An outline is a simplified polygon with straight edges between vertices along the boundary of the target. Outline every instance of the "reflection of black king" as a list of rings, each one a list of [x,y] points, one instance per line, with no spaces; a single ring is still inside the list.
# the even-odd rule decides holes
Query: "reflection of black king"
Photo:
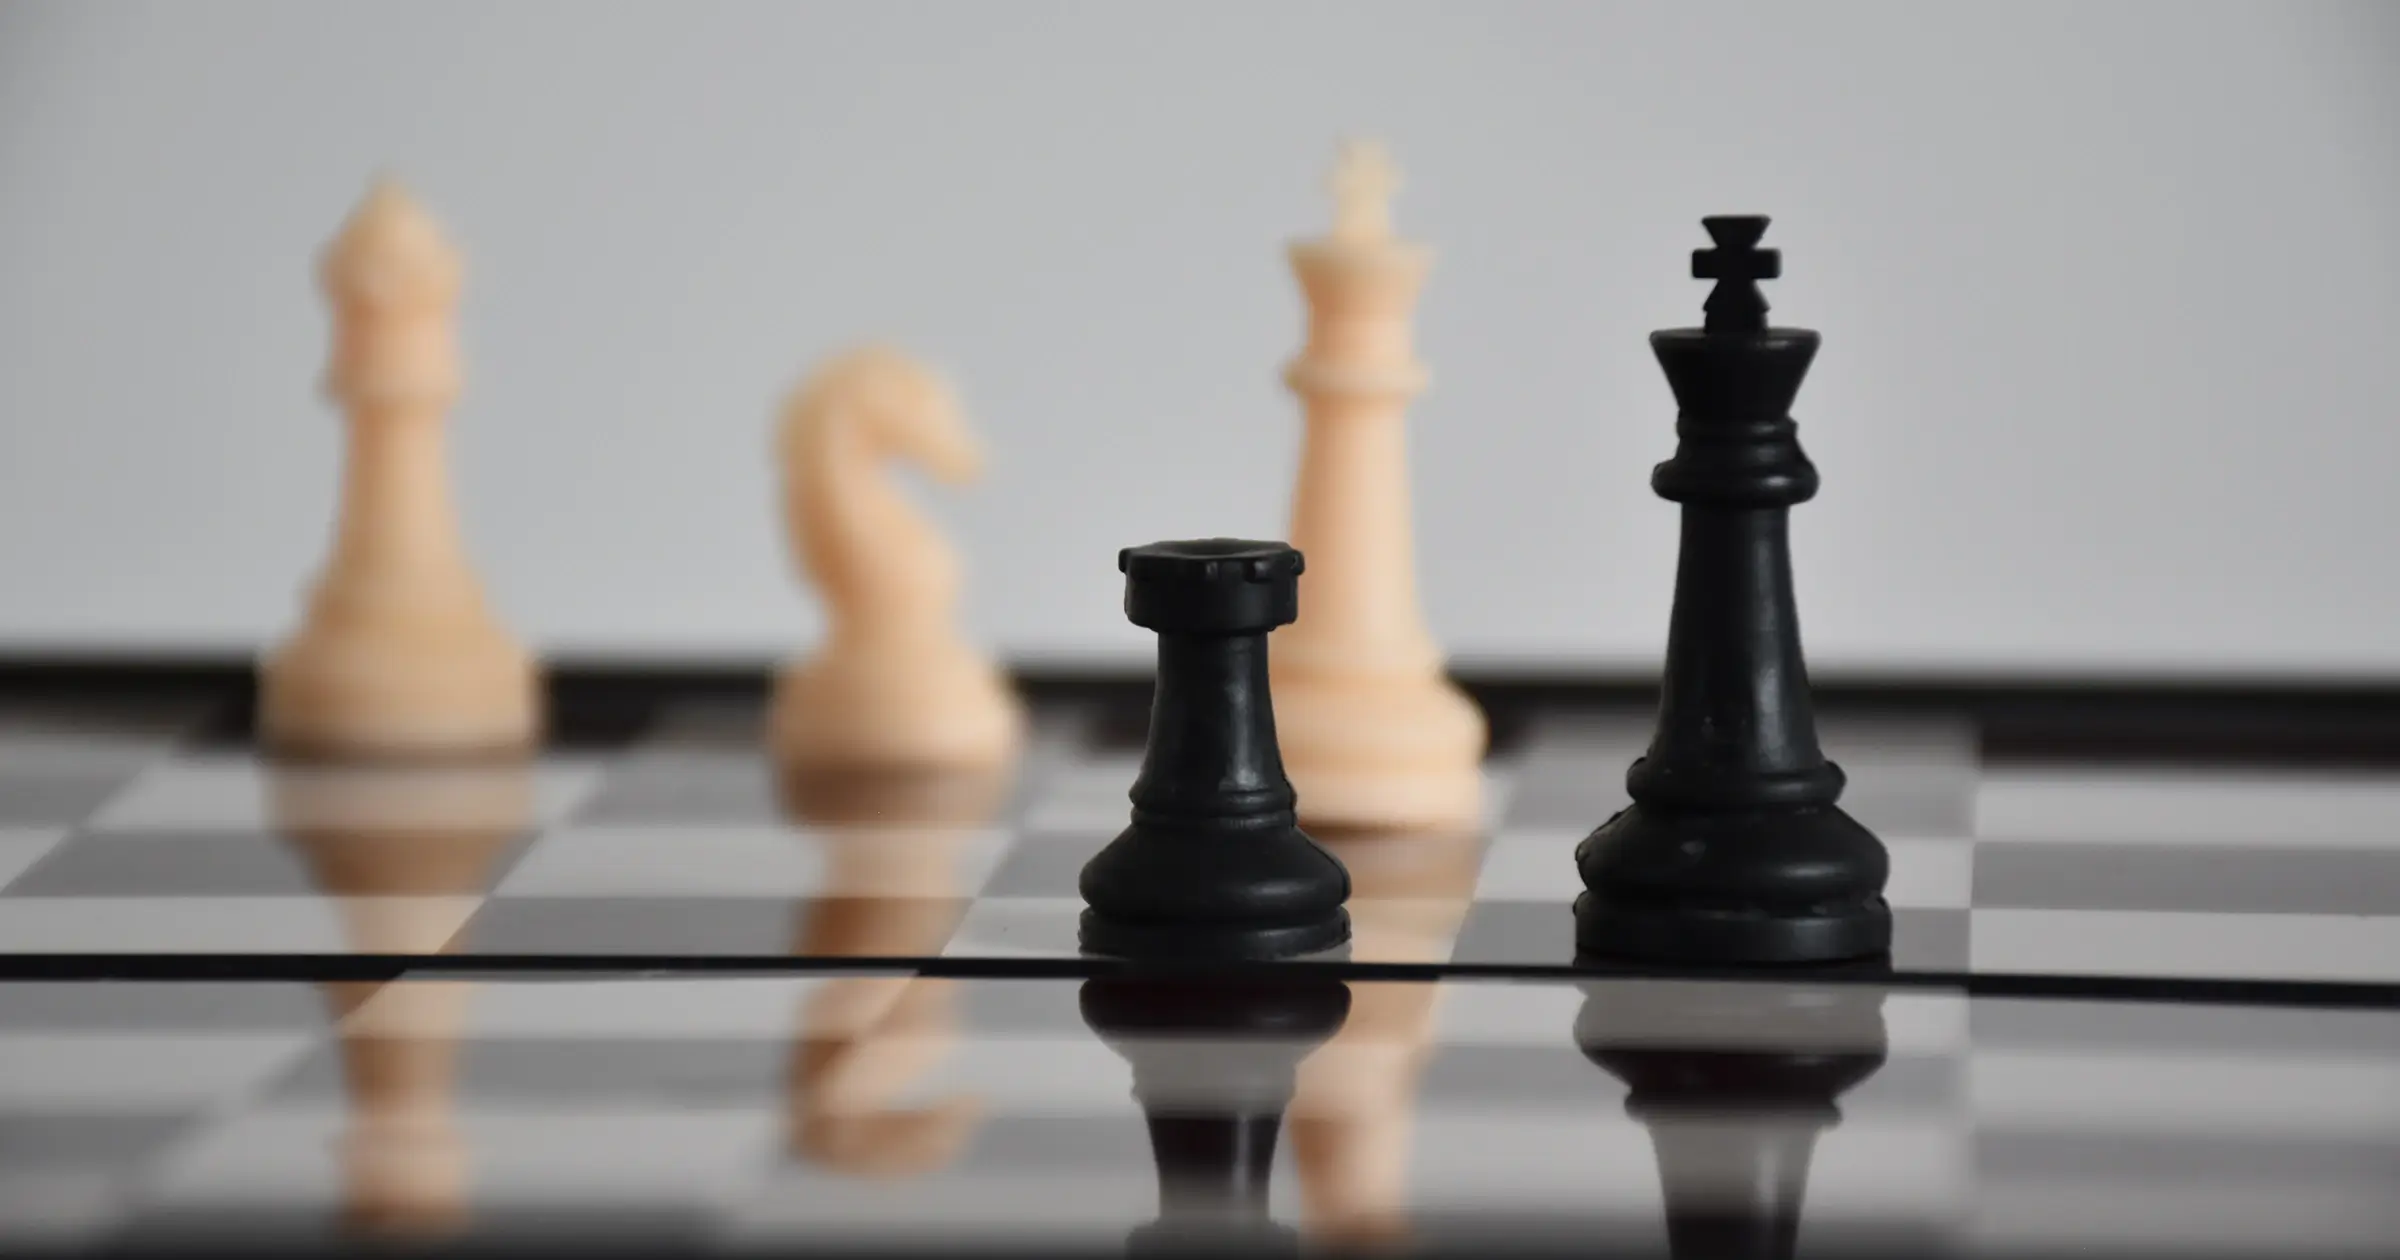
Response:
[[[1089,862],[1081,874],[1083,946],[1094,953],[1135,956],[1179,955],[1265,959],[1323,951],[1347,941],[1349,878],[1341,863],[1297,828],[1294,793],[1280,759],[1269,688],[1268,633],[1296,620],[1301,553],[1281,543],[1213,539],[1130,548],[1120,554],[1128,620],[1158,633],[1158,661],[1145,762],[1131,791],[1132,824]]]
[[[1650,340],[1678,401],[1678,450],[1652,474],[1655,493],[1682,505],[1681,544],[1659,716],[1652,743],[1626,776],[1633,804],[1601,826],[1576,851],[1585,892],[1576,903],[1579,946],[1588,953],[1687,963],[1812,963],[1873,956],[1888,952],[1892,918],[1882,894],[1889,862],[1881,842],[1837,806],[1846,778],[1820,751],[1799,634],[1787,534],[1788,508],[1815,496],[1819,476],[1799,445],[1789,409],[1820,342],[1815,331],[1770,327],[1756,281],[1779,275],[1777,252],[1755,248],[1768,222],[1763,216],[1703,220],[1718,248],[1694,252],[1694,276],[1718,281],[1703,328],[1657,331]]]
[[[1133,1067],[1135,1097],[1145,1112],[1159,1179],[1160,1215],[1129,1238],[1129,1253],[1298,1254],[1296,1233],[1268,1216],[1268,1187],[1284,1113],[1292,1100],[1298,1063],[1342,1028],[1351,1005],[1348,985],[1331,977],[1284,974],[1253,977],[1137,977],[1092,979],[1081,988],[1081,1007],[1086,1024]]]
[[[1884,989],[1868,984],[1800,988],[1689,982],[1604,982],[1587,985],[1574,1036],[1586,1057],[1628,1085],[1627,1113],[1650,1131],[1664,1195],[1670,1253],[1678,1260],[1786,1260],[1795,1254],[1809,1165],[1819,1135],[1840,1121],[1837,1098],[1879,1071],[1885,1060]]]

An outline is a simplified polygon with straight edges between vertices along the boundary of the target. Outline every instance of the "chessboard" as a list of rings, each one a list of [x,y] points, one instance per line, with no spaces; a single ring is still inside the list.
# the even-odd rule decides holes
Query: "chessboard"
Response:
[[[277,761],[257,749],[243,672],[0,673],[0,1240],[12,1249],[313,1251],[431,1241],[685,1253],[1138,1254],[1164,1236],[1219,1254],[1647,1254],[1693,1256],[2371,1255],[2400,1239],[2400,773],[2400,706],[2381,698],[1824,688],[1823,739],[1852,780],[1844,802],[1891,846],[1897,944],[1889,968],[1690,975],[1576,958],[1573,843],[1616,809],[1652,713],[1637,688],[1475,683],[1493,728],[1489,825],[1469,834],[1323,836],[1353,872],[1352,941],[1331,955],[1181,979],[1079,954],[1075,872],[1124,822],[1147,714],[1140,680],[1027,680],[1036,732],[1020,767],[999,781],[795,784],[772,772],[758,740],[764,684],[750,675],[559,679],[549,746],[525,763],[369,767]]]
[[[231,671],[174,686],[20,688],[0,705],[0,966],[121,974],[163,957],[306,971],[340,958],[434,965],[753,965],[819,958],[953,968],[1078,962],[1079,868],[1125,825],[1147,717],[1144,685],[1030,681],[1035,731],[1022,762],[1003,778],[814,786],[784,781],[761,747],[762,686],[753,679],[565,684],[549,748],[525,763],[373,767],[276,761],[255,746],[244,684]],[[1825,699],[1824,744],[1850,777],[1843,804],[1890,847],[1895,972],[1903,981],[2309,993],[2337,1001],[2387,1001],[2400,988],[2400,739],[2357,704],[2086,697],[2068,704],[1917,693],[1849,699],[1837,687]],[[1319,835],[1352,871],[1354,940],[1320,962],[1515,975],[1588,972],[1573,944],[1574,843],[1625,804],[1624,769],[1641,751],[1653,716],[1640,697],[1591,687],[1484,688],[1493,723],[1488,826],[1457,835]]]
[[[1333,1038],[1294,1047],[1289,1094],[1253,1185],[1195,1209],[1135,1088],[1144,1050],[1180,1052],[1179,1096],[1150,1110],[1198,1124],[1244,1104],[1205,1062],[1258,1050],[1234,1037],[1142,1046],[1094,1035],[1092,981],[815,972],[804,975],[459,978],[345,983],[0,983],[1,1219],[11,1244],[268,1254],[349,1244],[470,1240],[574,1254],[1110,1254],[1163,1217],[1239,1214],[1325,1254],[1789,1256],[2359,1256],[2389,1253],[2400,1219],[2389,1190],[2400,1133],[2400,1012],[1980,997],[1952,992],[1616,979],[1348,981],[1348,1020]],[[1728,1075],[1727,1064],[1780,1083],[1692,1113],[1642,1103],[1658,1077]],[[1762,1168],[1771,1193],[1747,1195]]]

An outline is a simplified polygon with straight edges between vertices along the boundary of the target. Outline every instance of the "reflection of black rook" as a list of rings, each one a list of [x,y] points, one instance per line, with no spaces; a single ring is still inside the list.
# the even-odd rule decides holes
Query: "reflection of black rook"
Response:
[[[1818,1135],[1841,1120],[1836,1099],[1878,1071],[1887,1057],[1881,988],[1862,985],[1799,990],[1779,986],[1619,983],[1588,984],[1574,1034],[1586,1058],[1628,1085],[1627,1113],[1649,1130],[1660,1172],[1671,1255],[1678,1260],[1789,1260],[1795,1253],[1809,1166]]]
[[[1349,1013],[1349,988],[1338,979],[1295,976],[1240,979],[1127,978],[1087,980],[1080,993],[1084,1021],[1133,1067],[1135,1097],[1145,1110],[1159,1181],[1159,1218],[1135,1231],[1128,1246],[1137,1256],[1191,1250],[1213,1255],[1297,1252],[1296,1236],[1268,1216],[1267,1193],[1280,1127],[1294,1091],[1297,1063],[1339,1030]]]
[[[1587,952],[1688,963],[1800,963],[1862,958],[1888,951],[1892,922],[1882,893],[1889,861],[1879,841],[1837,806],[1845,776],[1820,751],[1799,634],[1788,544],[1788,509],[1816,494],[1819,475],[1801,449],[1789,409],[1819,344],[1814,331],[1768,327],[1756,280],[1779,274],[1775,252],[1756,249],[1764,218],[1717,218],[1704,221],[1719,248],[1694,254],[1694,275],[1721,281],[1708,303],[1705,328],[1658,331],[1650,340],[1677,399],[1679,445],[1653,473],[1655,492],[1682,505],[1681,546],[1658,720],[1652,743],[1626,776],[1632,804],[1587,837],[1576,852],[1586,892],[1577,901],[1578,942]]]
[[[1131,797],[1132,824],[1086,865],[1079,884],[1088,908],[1081,922],[1081,944],[1091,952],[1133,956],[1177,955],[1266,959],[1330,950],[1347,940],[1349,880],[1341,863],[1297,828],[1294,793],[1281,763],[1269,688],[1267,634],[1296,619],[1301,554],[1284,544],[1214,539],[1154,544],[1121,552],[1127,618],[1158,633],[1158,662],[1147,748]]]

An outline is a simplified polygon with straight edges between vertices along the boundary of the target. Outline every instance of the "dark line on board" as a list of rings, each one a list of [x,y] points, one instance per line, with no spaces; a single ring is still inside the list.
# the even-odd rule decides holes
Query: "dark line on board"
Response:
[[[2059,677],[1819,670],[1811,685],[1824,714],[1964,718],[1977,727],[1987,760],[2006,763],[2215,763],[2312,767],[2400,767],[2400,678]],[[0,656],[0,696],[79,700],[180,697],[214,702],[224,708],[213,737],[237,741],[249,737],[256,662],[239,654],[21,650]],[[766,660],[656,661],[556,656],[544,668],[555,725],[568,746],[605,745],[631,738],[661,703],[692,700],[759,701],[767,692],[775,662]],[[1563,709],[1646,712],[1657,702],[1654,672],[1535,670],[1457,662],[1453,674],[1488,712],[1498,748],[1535,716]],[[1035,702],[1092,705],[1137,727],[1149,699],[1150,675],[1142,668],[1079,668],[1039,660],[1014,662],[1011,674]]]
[[[2159,675],[2143,676],[1812,669],[1812,686],[1832,693],[1917,698],[1936,704],[2020,696],[2084,697],[2113,702],[2168,699],[2400,709],[2400,676]],[[246,689],[256,681],[256,660],[238,653],[0,649],[0,690],[53,685],[105,689],[180,690]],[[552,685],[643,693],[764,692],[781,661],[767,658],[642,659],[568,655],[547,657],[543,672]],[[1451,663],[1454,678],[1499,694],[1568,693],[1599,700],[1640,703],[1656,697],[1656,670],[1596,668],[1536,668],[1466,659]],[[1147,690],[1151,673],[1140,666],[1077,666],[1039,657],[1008,662],[1012,676],[1039,690],[1108,692],[1131,686]]]
[[[25,954],[0,956],[0,981],[85,982],[141,980],[315,983],[393,980],[429,976],[514,980],[600,976],[662,980],[705,976],[894,973],[957,979],[1081,979],[1202,974],[1234,980],[1266,978],[1304,972],[1345,980],[1413,982],[1456,980],[1545,981],[1667,980],[1865,986],[1924,991],[1955,991],[1971,997],[2039,998],[2342,1009],[2400,1008],[2400,982],[2347,982],[1969,972],[1867,968],[1679,968],[1587,961],[1565,964],[1391,963],[1309,959],[1266,963],[1188,963],[1101,958],[1003,959],[891,956],[843,957],[538,954],[445,955],[196,953],[192,954]]]

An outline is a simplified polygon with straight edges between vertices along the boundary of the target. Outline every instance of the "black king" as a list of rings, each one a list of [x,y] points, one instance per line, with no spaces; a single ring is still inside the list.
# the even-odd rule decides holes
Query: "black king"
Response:
[[[1758,281],[1779,276],[1779,255],[1757,247],[1769,220],[1745,215],[1702,220],[1716,248],[1694,252],[1693,275],[1718,282],[1706,303],[1705,326],[1653,332],[1650,341],[1678,402],[1677,452],[1653,471],[1653,490],[1681,507],[1681,545],[1658,719],[1652,742],[1626,775],[1632,804],[1595,830],[1575,851],[1585,891],[1576,902],[1578,945],[1588,955],[1686,964],[1827,963],[1887,954],[1892,920],[1883,896],[1889,857],[1876,837],[1837,806],[1846,777],[1820,750],[1798,629],[1788,541],[1788,509],[1817,493],[1819,476],[1799,445],[1789,410],[1820,343],[1815,331],[1770,327]]]

